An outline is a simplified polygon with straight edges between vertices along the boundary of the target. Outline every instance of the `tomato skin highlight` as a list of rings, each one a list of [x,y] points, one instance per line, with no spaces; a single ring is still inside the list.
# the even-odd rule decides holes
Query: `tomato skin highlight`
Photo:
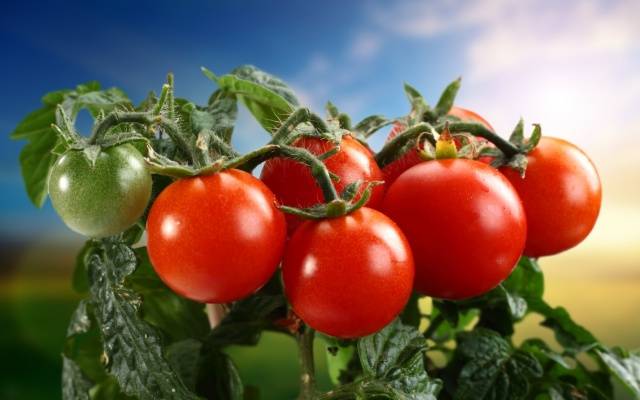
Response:
[[[261,173],[261,179],[274,193],[280,204],[294,207],[305,208],[324,202],[322,191],[311,174],[309,167],[303,164],[287,158],[273,158],[266,162]],[[369,182],[374,181],[383,181],[383,174],[373,158],[371,151],[364,146],[355,139],[347,135],[342,138],[339,151],[323,161],[329,171],[339,177],[339,181],[334,181],[335,187],[339,194],[350,184],[357,181]],[[292,145],[296,147],[303,148],[317,156],[329,151],[336,145],[324,139],[312,137],[302,137],[295,140]],[[372,208],[380,207],[384,191],[383,185],[379,185],[372,190],[371,196],[366,205]],[[290,234],[302,223],[303,219],[287,213],[286,217],[288,229]],[[356,195],[356,200],[361,195],[362,191]]]
[[[414,264],[410,248],[403,234],[394,222],[378,211],[365,207],[345,216],[318,221],[307,221],[298,228],[288,243],[283,262],[283,276],[285,292],[296,314],[311,327],[326,334],[341,338],[353,338],[365,336],[381,329],[394,319],[406,305],[412,290],[414,274]]]
[[[386,165],[382,170],[384,174],[385,183],[387,187],[393,183],[397,178],[401,174],[408,169],[424,161],[419,155],[417,149],[409,151],[399,158],[391,163]],[[459,118],[463,121],[470,122],[477,122],[483,125],[489,130],[494,131],[490,123],[473,111],[459,107],[453,106],[448,114]],[[387,138],[387,142],[394,138],[406,128],[405,124],[395,123],[392,128]],[[492,157],[482,157],[478,160],[487,164],[491,163]],[[459,147],[459,141],[455,142]]]
[[[457,300],[477,296],[494,288],[511,273],[522,253],[526,236],[526,220],[523,207],[512,185],[496,170],[481,162],[463,159],[446,159],[421,163],[407,170],[389,187],[383,203],[383,211],[398,224],[408,239],[414,254],[416,270],[415,289],[424,294],[438,298]]]
[[[171,184],[161,193],[152,206],[147,223],[149,255],[155,270],[163,281],[178,294],[196,301],[211,303],[224,303],[240,299],[253,293],[265,284],[276,270],[282,256],[286,234],[286,226],[283,214],[275,205],[275,197],[261,181],[244,171],[230,169],[212,175],[181,179]]]
[[[576,146],[562,139],[544,136],[536,147],[527,155],[528,161],[525,177],[521,177],[517,171],[506,167],[500,169],[517,190],[524,206],[528,221],[528,230],[525,254],[531,257],[537,257],[555,254],[573,247],[586,238],[595,224],[600,210],[602,193],[601,184],[596,168],[586,154]]]
[[[62,155],[52,169],[48,184],[49,193],[53,207],[68,227],[83,235],[94,238],[100,238],[117,234],[125,230],[137,222],[146,208],[151,195],[152,183],[151,175],[146,168],[142,155],[130,144],[124,144],[103,149],[92,167],[82,150],[71,150]]]

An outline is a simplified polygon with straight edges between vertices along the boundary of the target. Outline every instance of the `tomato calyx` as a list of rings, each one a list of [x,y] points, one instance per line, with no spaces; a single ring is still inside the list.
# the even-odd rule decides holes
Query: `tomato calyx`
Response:
[[[435,146],[435,159],[453,159],[458,158],[458,154],[455,141],[449,130],[449,123],[445,121],[445,126],[438,139]]]

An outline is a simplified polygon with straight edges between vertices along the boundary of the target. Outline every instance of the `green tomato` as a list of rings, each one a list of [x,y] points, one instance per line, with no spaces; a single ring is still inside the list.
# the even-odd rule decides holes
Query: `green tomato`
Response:
[[[102,149],[93,165],[82,150],[70,150],[58,159],[52,170],[49,180],[49,193],[54,208],[68,227],[77,232],[89,237],[98,238],[117,234],[132,226],[142,215],[150,199],[152,186],[151,175],[145,166],[143,157],[131,144],[126,144]]]

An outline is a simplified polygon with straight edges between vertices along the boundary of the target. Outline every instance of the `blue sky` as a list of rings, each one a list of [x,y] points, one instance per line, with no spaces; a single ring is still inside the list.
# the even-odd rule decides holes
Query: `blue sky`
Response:
[[[517,2],[502,0],[467,2],[439,0],[431,1],[307,2],[303,1],[185,2],[146,1],[74,2],[17,2],[5,5],[0,18],[0,49],[4,57],[0,64],[4,94],[0,99],[0,180],[4,192],[0,204],[0,234],[35,235],[68,234],[48,205],[41,212],[30,205],[22,187],[17,160],[22,143],[10,142],[6,136],[26,113],[38,107],[41,94],[94,79],[106,86],[120,86],[137,102],[150,90],[158,90],[169,70],[175,73],[177,94],[203,103],[214,88],[199,72],[201,64],[221,74],[240,64],[252,63],[287,80],[305,103],[318,111],[329,98],[357,118],[374,113],[399,116],[408,108],[401,88],[404,80],[419,88],[432,103],[446,83],[463,75],[459,104],[480,112],[505,135],[521,115],[529,122],[541,122],[548,131],[581,144],[602,167],[601,173],[615,181],[619,171],[640,166],[631,146],[617,146],[601,132],[605,130],[622,134],[626,143],[640,144],[638,106],[640,99],[640,29],[637,23],[640,11],[637,0],[598,1],[594,0],[557,2],[525,0]],[[640,212],[636,206],[640,191],[624,191],[611,184],[609,223],[612,227],[620,220],[640,222]],[[240,118],[235,141],[241,151],[255,147],[267,139],[245,113]],[[614,228],[601,232],[605,244],[619,239],[610,235]],[[621,240],[639,237],[627,232]],[[619,157],[609,157],[614,150]]]

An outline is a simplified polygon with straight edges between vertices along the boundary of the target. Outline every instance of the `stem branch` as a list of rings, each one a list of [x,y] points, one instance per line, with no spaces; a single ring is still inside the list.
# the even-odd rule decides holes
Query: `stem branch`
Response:
[[[314,330],[307,326],[303,328],[303,331],[296,336],[297,344],[298,344],[300,368],[301,368],[300,377],[300,391],[299,400],[312,400],[315,396],[315,371],[313,350]]]
[[[334,186],[329,173],[324,163],[317,157],[305,149],[284,145],[270,144],[254,151],[227,161],[224,165],[223,169],[236,168],[251,171],[257,165],[273,157],[286,157],[305,164],[309,167],[311,173],[320,187],[322,191],[325,202],[329,203],[335,200],[340,200],[339,196]]]
[[[449,122],[448,128],[451,133],[465,132],[476,136],[485,138],[492,143],[503,152],[506,157],[510,158],[519,153],[518,148],[508,141],[485,127],[481,124],[472,122]],[[440,132],[444,129],[445,125],[439,125],[436,130]]]
[[[391,163],[402,156],[401,149],[412,140],[415,140],[420,135],[424,133],[427,138],[434,146],[436,142],[432,135],[428,134],[433,128],[429,123],[421,122],[405,130],[386,143],[385,145],[375,156],[376,161],[381,168]]]

